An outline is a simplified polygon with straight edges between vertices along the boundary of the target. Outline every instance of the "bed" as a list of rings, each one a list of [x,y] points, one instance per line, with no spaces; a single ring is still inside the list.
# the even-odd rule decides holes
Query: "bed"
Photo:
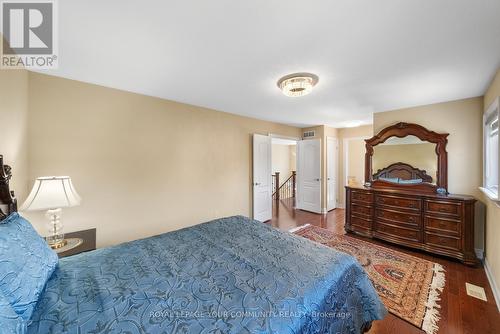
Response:
[[[401,162],[397,162],[377,171],[373,176],[373,180],[378,180],[395,183],[408,184],[422,183],[423,182],[429,183],[433,183],[433,179],[432,176],[428,175],[426,171],[412,166],[406,163]]]
[[[254,333],[359,333],[368,329],[373,321],[385,317],[386,311],[365,272],[353,257],[291,234],[279,231],[269,226],[242,216],[235,216],[216,220],[180,230],[60,259],[41,290],[28,321],[17,320],[16,332],[41,333]],[[22,219],[15,211],[15,199],[8,190],[9,196],[0,196],[0,200],[6,210],[0,232],[11,220]],[[15,312],[6,316],[0,299],[0,322],[13,321]],[[0,175],[0,187],[9,185],[4,166],[0,166],[5,173]],[[5,256],[5,249],[0,248],[0,256]]]

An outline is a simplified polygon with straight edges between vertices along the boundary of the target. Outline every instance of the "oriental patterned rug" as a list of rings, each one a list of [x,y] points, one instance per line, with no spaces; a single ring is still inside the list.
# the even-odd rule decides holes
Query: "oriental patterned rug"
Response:
[[[439,264],[422,259],[397,251],[345,235],[340,235],[322,228],[310,225],[306,225],[290,231],[295,234],[309,239],[354,256],[363,267],[369,276],[384,305],[391,313],[431,334],[437,332],[438,328],[437,324],[440,318],[439,307],[440,296],[445,284],[445,277],[444,268]]]

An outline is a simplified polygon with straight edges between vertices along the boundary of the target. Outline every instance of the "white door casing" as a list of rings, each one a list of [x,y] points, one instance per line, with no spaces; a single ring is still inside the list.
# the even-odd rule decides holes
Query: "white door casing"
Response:
[[[257,134],[253,134],[253,218],[263,222],[271,219],[272,217],[272,151],[271,137]]]
[[[317,213],[321,213],[321,144],[319,139],[312,139],[297,142],[297,208],[300,209]]]
[[[327,137],[327,180],[326,184],[327,190],[327,211],[334,210],[337,206],[337,187],[338,149],[338,142],[336,138],[332,137]]]

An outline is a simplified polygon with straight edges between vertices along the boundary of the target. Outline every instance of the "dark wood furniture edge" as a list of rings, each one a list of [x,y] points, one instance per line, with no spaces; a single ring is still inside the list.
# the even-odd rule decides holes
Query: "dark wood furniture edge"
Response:
[[[424,170],[414,167],[409,164],[402,162],[396,162],[384,168],[376,170],[378,171],[372,175],[372,179],[385,178],[389,178],[396,177],[391,175],[395,171],[403,170],[407,172],[412,175],[412,179],[420,179],[424,182],[428,183],[432,183],[433,180],[431,176],[427,174],[426,170]]]
[[[390,194],[398,194],[412,196],[419,196],[428,198],[439,199],[445,200],[446,199],[469,201],[474,203],[478,200],[476,198],[470,195],[457,194],[453,194],[423,193],[413,191],[413,189],[409,189],[405,192],[404,189],[384,188],[368,187],[360,185],[361,186],[350,186],[348,185],[344,188],[348,189],[377,192],[380,192]]]
[[[445,133],[442,134],[431,131],[422,126],[417,124],[401,122],[385,128],[372,138],[365,140],[366,144],[365,163],[365,182],[371,182],[373,187],[380,187],[400,189],[412,189],[423,192],[435,192],[437,188],[444,188],[447,192],[448,186],[448,167],[447,165],[448,161],[446,147],[449,134]],[[438,163],[436,185],[427,183],[413,184],[397,184],[378,180],[374,181],[373,176],[372,163],[374,150],[373,147],[384,142],[391,137],[397,137],[402,138],[409,135],[413,135],[424,141],[427,141],[436,144],[436,151]]]
[[[58,254],[59,257],[65,257],[78,254],[89,251],[96,250],[96,228],[89,229],[78,231],[65,233],[65,238],[82,238],[84,241],[82,245]]]
[[[4,165],[3,160],[3,155],[0,155],[0,205],[7,205],[7,212],[3,212],[0,208],[0,221],[4,219],[12,213],[17,211],[17,201],[13,191],[10,191],[9,182],[12,176],[11,167],[7,165]]]
[[[363,323],[362,331],[360,332],[364,333],[369,332],[372,326],[372,321],[368,322],[364,324]]]

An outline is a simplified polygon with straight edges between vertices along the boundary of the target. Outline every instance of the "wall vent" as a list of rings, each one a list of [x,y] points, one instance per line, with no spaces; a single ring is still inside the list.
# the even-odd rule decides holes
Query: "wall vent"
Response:
[[[315,131],[307,131],[303,133],[303,138],[308,138],[315,137]]]

